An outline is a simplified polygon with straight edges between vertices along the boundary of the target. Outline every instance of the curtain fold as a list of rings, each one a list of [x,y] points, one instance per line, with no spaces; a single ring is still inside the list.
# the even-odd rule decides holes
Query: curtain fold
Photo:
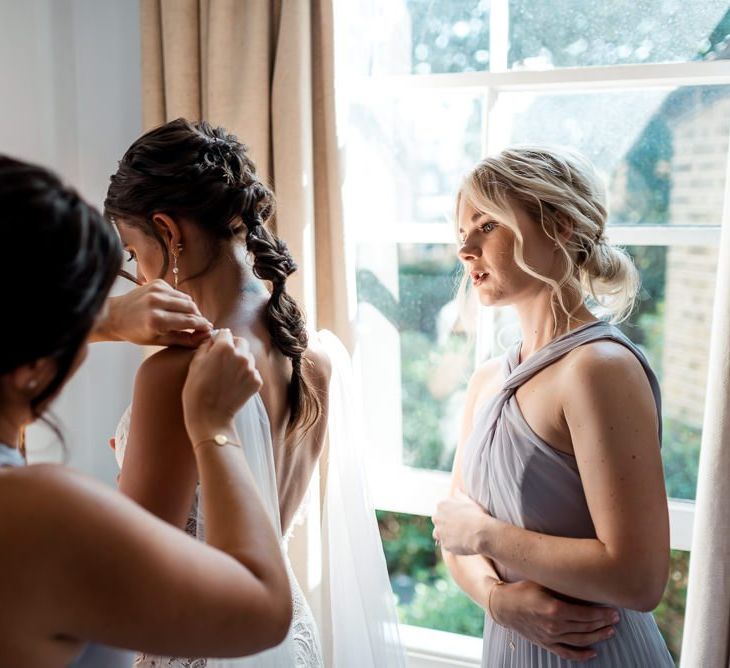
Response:
[[[730,666],[730,502],[728,498],[730,491],[730,161],[729,156],[716,287],[709,361],[709,373],[698,479],[695,516],[689,574],[689,581],[681,659],[683,668]]]

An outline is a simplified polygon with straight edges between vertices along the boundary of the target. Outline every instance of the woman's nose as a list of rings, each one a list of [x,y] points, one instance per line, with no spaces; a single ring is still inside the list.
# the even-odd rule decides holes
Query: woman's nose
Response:
[[[480,247],[469,242],[467,239],[461,246],[458,251],[458,254],[461,260],[464,261],[473,260],[481,256],[481,249]]]

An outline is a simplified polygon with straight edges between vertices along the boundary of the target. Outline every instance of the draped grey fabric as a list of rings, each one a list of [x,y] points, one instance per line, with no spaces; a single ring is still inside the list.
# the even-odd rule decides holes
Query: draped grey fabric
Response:
[[[615,326],[599,321],[578,328],[552,341],[519,365],[520,343],[505,354],[504,367],[505,380],[501,391],[477,411],[471,436],[464,447],[463,470],[466,492],[496,518],[520,527],[550,535],[579,538],[596,538],[575,458],[555,449],[538,437],[526,422],[515,398],[516,390],[536,374],[577,347],[596,340],[611,340],[625,346],[635,354],[647,374],[657,406],[657,413],[661,415],[660,392],[658,382],[645,357]],[[582,664],[564,660],[520,636],[496,625],[487,615],[485,625],[482,667],[565,668],[576,665],[618,668],[675,666],[651,613],[622,609],[614,638],[599,644],[597,658]],[[520,574],[495,563],[496,570],[506,582],[524,579]]]

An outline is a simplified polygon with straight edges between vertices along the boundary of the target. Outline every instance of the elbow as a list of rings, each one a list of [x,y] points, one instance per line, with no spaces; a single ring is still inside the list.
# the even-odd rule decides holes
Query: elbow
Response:
[[[657,607],[662,599],[668,578],[668,569],[661,569],[655,566],[644,568],[635,568],[623,570],[622,584],[616,604],[621,607],[642,612],[651,612]]]
[[[287,636],[292,623],[293,611],[291,593],[287,590],[287,597],[277,607],[277,609],[272,616],[272,647],[280,644]]]
[[[664,585],[660,586],[645,583],[642,587],[631,593],[623,607],[642,612],[652,612],[658,606],[662,599],[664,592]]]
[[[289,631],[291,625],[293,613],[292,600],[291,592],[287,582],[287,587],[278,587],[276,591],[271,592],[270,601],[266,615],[267,619],[265,631],[261,633],[260,640],[262,644],[261,651],[275,647],[285,640]]]

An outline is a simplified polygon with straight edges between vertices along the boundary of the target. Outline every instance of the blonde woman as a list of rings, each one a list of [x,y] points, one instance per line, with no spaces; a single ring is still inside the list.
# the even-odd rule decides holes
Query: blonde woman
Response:
[[[513,305],[517,312],[523,339],[501,358],[490,360],[477,370],[469,385],[460,446],[455,462],[451,497],[440,503],[434,518],[434,536],[442,545],[447,566],[460,587],[486,610],[482,666],[567,666],[578,660],[600,667],[670,666],[674,665],[650,611],[659,603],[667,580],[669,552],[668,510],[660,455],[661,415],[658,382],[643,355],[614,325],[597,318],[585,304],[590,297],[603,305],[615,323],[630,313],[638,286],[637,271],[625,253],[609,245],[604,237],[606,218],[603,189],[589,163],[573,153],[546,148],[514,147],[483,161],[467,176],[457,198],[460,255],[467,279],[483,306]]]

